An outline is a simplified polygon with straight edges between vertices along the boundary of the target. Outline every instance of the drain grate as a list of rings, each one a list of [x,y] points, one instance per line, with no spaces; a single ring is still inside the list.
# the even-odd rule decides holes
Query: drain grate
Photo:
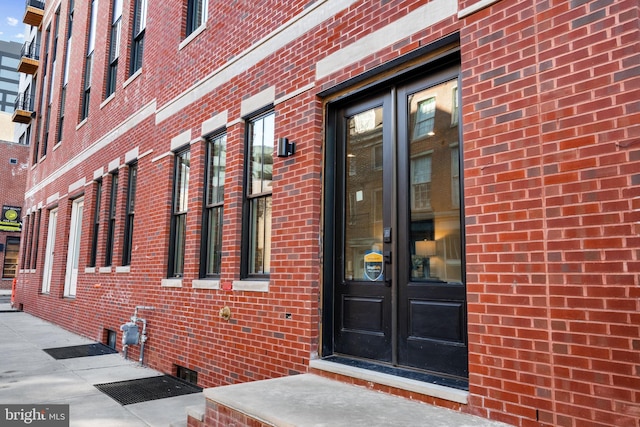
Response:
[[[179,379],[168,375],[159,376],[109,383],[95,385],[95,387],[121,404],[126,405],[160,399],[202,392],[202,388]]]
[[[65,347],[42,349],[56,360],[81,357],[94,356],[117,353],[116,350],[101,343],[92,343],[94,344],[81,345]]]

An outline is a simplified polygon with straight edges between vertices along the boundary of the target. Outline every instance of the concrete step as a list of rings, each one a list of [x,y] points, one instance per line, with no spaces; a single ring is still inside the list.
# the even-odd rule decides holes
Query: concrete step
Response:
[[[506,426],[505,424],[435,406],[348,384],[311,374],[302,374],[293,376],[212,388],[203,391],[207,401],[206,416],[207,425],[295,426],[300,427],[341,426],[358,427],[399,426],[460,427],[493,427]]]

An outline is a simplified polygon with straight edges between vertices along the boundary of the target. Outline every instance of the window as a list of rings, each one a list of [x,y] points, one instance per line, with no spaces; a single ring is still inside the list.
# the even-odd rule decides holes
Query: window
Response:
[[[186,32],[185,36],[188,36],[192,33],[198,28],[206,22],[207,18],[208,0],[188,0],[187,5],[187,11]]]
[[[144,39],[146,26],[147,4],[147,0],[135,0],[134,15],[132,35],[131,52],[129,76],[133,75],[138,70],[142,67],[142,63],[144,48]]]
[[[20,239],[16,237],[7,237],[6,240],[5,250],[5,254],[3,266],[2,278],[15,278],[16,276],[18,265],[18,256],[20,243]]]
[[[93,63],[93,55],[95,47],[95,38],[97,15],[97,0],[92,0],[91,2],[90,17],[91,15],[90,21],[88,37],[87,52],[85,58],[84,83],[81,105],[81,120],[88,118],[91,87],[91,82]]]
[[[92,239],[91,250],[89,264],[87,264],[91,267],[95,267],[97,259],[97,253],[99,232],[100,218],[101,203],[102,191],[102,180],[98,180],[100,181],[96,181],[96,190],[94,202],[94,211],[93,220]]]
[[[25,221],[25,225],[24,229],[25,233],[24,238],[26,243],[24,249],[22,253],[21,265],[21,269],[28,269],[30,261],[29,256],[30,249],[33,237],[33,231],[35,215],[34,213],[27,215]]]
[[[135,200],[137,181],[137,163],[129,165],[129,171],[127,187],[127,198],[125,210],[125,223],[123,245],[123,252],[122,265],[130,265],[132,252],[132,243],[134,219],[135,207]]]
[[[187,149],[176,154],[175,159],[173,198],[171,225],[171,241],[169,259],[168,277],[174,277],[179,278],[183,276],[184,272],[184,257],[186,238],[186,217],[188,205],[188,191],[190,168],[190,151]]]
[[[115,92],[117,75],[117,70],[120,46],[121,30],[122,0],[113,0],[113,4],[110,39],[109,46],[109,54],[106,84],[106,92],[105,97],[108,97]]]
[[[452,89],[452,101],[451,124],[452,126],[456,126],[458,125],[459,117],[458,119],[459,113],[459,103],[458,88],[459,87],[455,86]]]
[[[453,208],[460,208],[460,176],[459,153],[459,148],[457,143],[450,145],[451,159],[451,203]]]
[[[432,97],[419,102],[416,114],[415,124],[413,136],[414,139],[426,136],[432,136],[434,132],[436,101],[435,97]]]
[[[109,266],[112,265],[115,232],[116,212],[117,193],[118,181],[118,173],[111,173],[111,186],[109,204],[109,214],[107,228],[107,237],[105,251],[105,266]]]
[[[59,31],[60,15],[60,10],[59,6],[55,13],[54,24],[54,34],[51,49],[52,49],[50,70],[48,88],[48,103],[46,111],[46,115],[45,126],[42,150],[42,156],[46,155],[48,146],[51,116],[54,88],[54,84],[56,73],[57,52]]]
[[[80,249],[82,230],[82,219],[83,215],[84,199],[80,199],[74,200],[72,204],[69,237],[67,256],[67,261],[64,290],[64,296],[68,296],[72,297],[76,295],[77,281],[79,267]]]
[[[247,234],[244,241],[247,250],[242,252],[247,255],[243,262],[244,277],[252,276],[257,277],[269,275],[270,269],[271,239],[272,195],[272,175],[274,140],[274,129],[275,113],[271,112],[249,121],[247,137],[248,141],[245,162],[246,177],[245,224],[244,230]]]
[[[46,244],[42,287],[41,289],[42,293],[50,293],[51,280],[53,267],[57,222],[57,215],[58,211],[56,207],[49,212],[49,218]]]
[[[207,151],[205,201],[205,207],[203,225],[203,234],[202,249],[203,259],[201,263],[201,277],[212,277],[220,274],[222,249],[223,208],[226,159],[226,135],[221,135],[207,140]]]
[[[411,159],[411,197],[412,209],[419,210],[431,209],[431,174],[432,170],[431,159],[431,154]]]
[[[35,220],[34,231],[32,235],[33,242],[30,246],[29,251],[30,251],[29,255],[30,259],[30,269],[35,270],[37,266],[38,251],[39,247],[38,242],[39,244],[39,238],[40,226],[41,222],[42,210],[38,210],[36,213]]]
[[[64,62],[63,79],[61,91],[61,101],[58,120],[58,129],[57,142],[61,142],[63,137],[63,130],[65,110],[67,83],[68,85],[69,66],[71,49],[73,24],[74,8],[74,0],[69,0],[68,26],[67,27],[65,53],[64,51],[65,58]]]

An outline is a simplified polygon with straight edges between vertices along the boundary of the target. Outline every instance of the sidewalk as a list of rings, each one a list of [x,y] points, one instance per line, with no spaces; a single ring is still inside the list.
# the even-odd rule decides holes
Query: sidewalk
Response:
[[[69,420],[72,427],[101,427],[186,426],[187,417],[185,408],[193,405],[204,407],[204,398],[202,392],[179,396],[123,405],[97,389],[94,385],[134,379],[162,376],[160,372],[144,367],[133,361],[124,360],[120,354],[108,354],[57,360],[42,350],[95,343],[91,340],[78,336],[59,327],[23,312],[11,312],[9,303],[0,303],[0,404],[68,404],[70,412]]]

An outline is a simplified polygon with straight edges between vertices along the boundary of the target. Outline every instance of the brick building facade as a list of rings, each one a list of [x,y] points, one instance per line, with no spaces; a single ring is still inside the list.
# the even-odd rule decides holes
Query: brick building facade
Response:
[[[0,220],[0,289],[10,289],[18,271],[18,252],[20,248],[22,207],[27,176],[29,147],[15,142],[0,140],[0,189],[0,202],[2,209]]]
[[[32,159],[22,216],[27,232],[22,246],[17,301],[24,310],[102,342],[120,342],[120,327],[136,310],[148,321],[144,363],[209,387],[289,375],[310,371],[521,426],[639,426],[640,304],[639,280],[640,144],[640,13],[634,0],[420,0],[378,1],[348,0],[232,2],[189,0],[177,2],[48,0],[37,25],[42,48],[37,72],[31,137]],[[360,376],[363,371],[422,383],[411,389]],[[138,357],[139,346],[131,345],[128,356]]]

